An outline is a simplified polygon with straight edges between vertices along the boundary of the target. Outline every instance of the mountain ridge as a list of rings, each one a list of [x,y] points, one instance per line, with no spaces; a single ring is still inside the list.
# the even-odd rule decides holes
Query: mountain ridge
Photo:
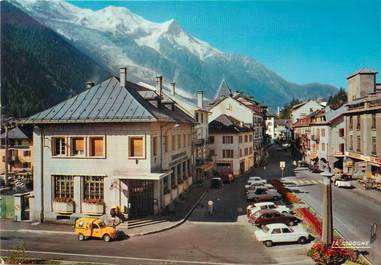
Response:
[[[228,53],[224,53],[216,48],[186,32],[181,25],[173,19],[160,23],[151,22],[123,7],[117,7],[109,6],[96,11],[80,8],[62,0],[57,2],[28,2],[20,0],[12,0],[30,15],[66,38],[78,49],[115,73],[120,66],[129,66],[129,76],[132,81],[143,81],[149,84],[154,84],[154,76],[161,73],[168,82],[175,81],[179,90],[183,90],[190,98],[195,91],[201,89],[205,90],[207,98],[213,98],[219,83],[223,77],[228,80],[231,87],[252,95],[258,100],[264,102],[274,109],[296,97],[303,99],[318,97],[328,97],[337,91],[337,87],[318,83],[312,83],[301,85],[287,81],[276,73],[268,69],[251,57]]]

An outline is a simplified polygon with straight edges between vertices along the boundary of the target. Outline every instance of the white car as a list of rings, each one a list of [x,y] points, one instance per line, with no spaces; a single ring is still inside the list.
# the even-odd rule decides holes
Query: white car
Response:
[[[276,223],[272,224],[264,225],[262,228],[255,231],[255,235],[258,241],[262,242],[268,247],[272,247],[273,243],[284,242],[297,242],[301,244],[306,244],[310,235],[300,226],[294,227],[292,228],[284,224],[280,223]]]
[[[247,193],[247,200],[262,201],[267,201],[271,200],[278,201],[281,197],[281,195],[275,190],[270,190],[259,188],[255,189],[257,190],[249,190]]]
[[[260,203],[256,203],[247,207],[248,215],[254,214],[256,212],[260,210],[269,209],[275,210],[279,212],[280,213],[291,213],[291,210],[287,207],[283,205],[276,205],[275,203],[271,202],[258,202]]]
[[[250,177],[248,180],[247,185],[251,185],[250,186],[253,184],[267,184],[267,180],[261,179],[263,178],[256,176],[252,176],[254,177]]]
[[[334,185],[340,188],[352,188],[353,185],[352,185],[351,181],[347,180],[339,179],[337,180],[335,180]]]

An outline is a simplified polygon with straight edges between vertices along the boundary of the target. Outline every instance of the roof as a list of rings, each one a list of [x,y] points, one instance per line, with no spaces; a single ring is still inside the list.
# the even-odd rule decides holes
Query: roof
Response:
[[[92,87],[79,94],[56,105],[48,109],[22,120],[22,123],[32,124],[55,123],[80,123],[103,122],[151,122],[155,121],[178,122],[195,122],[192,118],[187,115],[176,106],[172,109],[162,106],[156,104],[160,98],[157,93],[148,89],[131,82],[126,81],[126,87],[120,86],[119,78],[112,77]]]
[[[292,123],[290,119],[275,119],[275,121],[274,121],[276,126],[290,126]]]
[[[28,127],[15,127],[8,131],[8,139],[27,140],[31,140],[32,138],[32,129]],[[5,133],[0,134],[0,138],[5,138]]]
[[[295,110],[302,106],[306,104],[308,102],[304,102],[297,104],[291,107],[293,108],[290,109]]]
[[[346,112],[347,108],[345,105],[342,105],[341,107],[335,110],[333,110],[326,112],[326,122],[328,122],[329,123],[333,121],[344,114]]]
[[[247,132],[252,131],[252,128],[243,124],[243,123],[236,119],[228,115],[224,114],[222,114],[215,119],[209,123],[209,133],[234,133]]]
[[[369,68],[365,67],[364,67],[348,76],[347,79],[348,79],[356,75],[361,74],[377,74],[377,72]]]
[[[219,99],[220,97],[227,96],[231,96],[233,94],[232,91],[229,86],[226,80],[223,78],[216,93],[215,99]]]

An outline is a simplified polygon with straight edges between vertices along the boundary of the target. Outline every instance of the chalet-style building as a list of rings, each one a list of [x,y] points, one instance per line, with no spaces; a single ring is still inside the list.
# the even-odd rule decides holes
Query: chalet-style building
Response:
[[[34,125],[33,138],[33,152],[34,198],[31,217],[35,220],[54,220],[86,215],[102,216],[107,219],[112,208],[118,206],[128,218],[133,217],[158,214],[192,184],[193,165],[192,158],[192,136],[195,120],[179,108],[175,102],[162,94],[162,78],[159,79],[158,87],[155,91],[128,81],[127,68],[120,68],[120,77],[113,77],[89,88],[80,94],[44,111],[27,118],[22,122]]]
[[[254,161],[256,162],[260,161],[263,155],[264,137],[265,139],[266,127],[265,123],[266,117],[267,107],[260,104],[250,97],[246,96],[241,93],[232,91],[224,79],[221,83],[217,92],[216,100],[209,104],[209,110],[211,113],[209,117],[210,122],[214,120],[221,115],[225,115],[230,116],[239,121],[250,126],[250,127],[254,129],[254,136],[252,141],[254,156]]]
[[[209,132],[210,136],[209,145],[211,155],[215,156],[216,170],[224,173],[228,172],[236,176],[244,173],[254,166],[254,161],[253,143],[254,131],[250,124],[246,124],[228,115],[223,114],[218,117],[209,123]]]

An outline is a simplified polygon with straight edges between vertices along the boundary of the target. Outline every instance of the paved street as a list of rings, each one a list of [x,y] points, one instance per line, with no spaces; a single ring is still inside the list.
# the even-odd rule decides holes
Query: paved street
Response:
[[[141,237],[135,237],[125,240],[113,242],[107,244],[99,240],[90,240],[80,243],[73,235],[61,234],[57,235],[29,233],[13,233],[5,232],[1,234],[1,249],[10,249],[16,242],[23,241],[28,251],[36,251],[28,254],[31,257],[43,257],[70,260],[75,260],[121,264],[215,264],[298,264],[303,265],[312,264],[311,259],[305,256],[309,245],[301,245],[295,244],[275,246],[271,248],[266,248],[254,238],[254,227],[248,224],[245,214],[245,209],[247,205],[243,192],[243,186],[248,176],[242,176],[233,184],[226,184],[221,190],[211,190],[190,217],[189,221],[177,228],[157,234]],[[207,206],[207,200],[214,200],[214,214],[209,216]]]
[[[381,203],[360,195],[362,191],[346,189],[340,189],[333,186],[333,200],[334,226],[347,240],[369,240],[370,234],[370,224],[377,223],[381,228]],[[276,151],[276,146],[270,147],[270,162],[262,174],[270,179],[280,177],[279,160],[286,161],[286,168],[284,176],[296,176],[299,180],[300,186],[293,188],[297,193],[297,195],[301,198],[316,211],[321,215],[323,210],[322,199],[322,175],[310,172],[307,168],[299,170],[294,172],[292,165],[292,157],[290,152],[280,151]],[[376,264],[381,264],[381,234],[379,231],[377,240],[372,244],[371,249],[363,249],[369,251],[368,257]]]
[[[265,168],[258,168],[246,175],[239,178],[232,184],[225,184],[222,189],[209,191],[186,223],[174,229],[157,234],[141,237],[136,237],[107,244],[99,240],[90,240],[80,243],[73,235],[61,234],[16,233],[2,232],[1,237],[1,249],[10,249],[16,242],[23,241],[28,251],[33,251],[28,256],[35,257],[44,257],[58,259],[124,264],[228,264],[313,264],[310,258],[306,257],[306,253],[311,244],[303,245],[294,244],[286,245],[277,245],[271,248],[266,248],[254,238],[254,227],[248,224],[245,215],[245,208],[247,204],[243,192],[243,187],[248,175],[258,175],[269,179],[280,178],[279,161],[286,161],[285,176],[295,175],[291,166],[292,160],[290,152],[277,151],[277,146],[272,146],[269,150],[270,157]],[[367,240],[368,236],[369,224],[373,222],[380,222],[381,206],[372,201],[368,200],[352,190],[342,190],[334,188],[334,225],[347,239],[358,240]],[[320,175],[311,173],[306,170],[295,172],[302,186],[297,187],[298,195],[318,212],[322,211]],[[375,249],[381,245],[379,237],[370,253],[370,257],[375,263],[378,259]],[[208,200],[212,200],[214,204],[214,212],[212,216],[208,215],[207,204]]]

